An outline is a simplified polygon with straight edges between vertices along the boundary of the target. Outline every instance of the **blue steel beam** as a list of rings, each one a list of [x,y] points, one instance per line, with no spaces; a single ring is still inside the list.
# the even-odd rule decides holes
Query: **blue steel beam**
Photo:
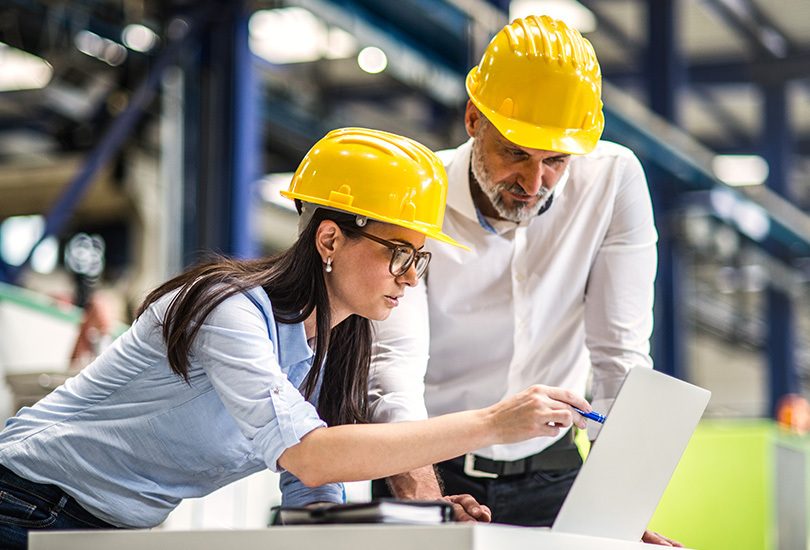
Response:
[[[216,0],[209,3],[219,8],[216,19],[207,29],[201,40],[202,47],[197,58],[187,59],[184,66],[186,102],[183,134],[187,137],[185,155],[183,198],[183,262],[188,264],[198,260],[200,251],[213,251],[230,256],[244,258],[254,257],[257,251],[253,237],[251,219],[254,183],[259,177],[260,141],[259,98],[255,59],[249,47],[249,13],[246,1],[226,2]]]
[[[770,20],[749,0],[703,0],[703,4],[717,13],[721,18],[746,44],[756,55],[765,58],[781,58],[786,56],[791,48],[789,41],[785,33],[779,30],[774,23]]]
[[[230,251],[234,256],[242,258],[251,258],[256,256],[257,250],[252,235],[250,219],[252,199],[252,185],[259,178],[258,163],[260,156],[260,132],[258,124],[258,85],[254,57],[249,46],[249,12],[245,0],[236,3],[234,16],[231,20],[233,45],[233,85],[231,105],[233,122],[231,130],[232,134],[230,155],[232,166],[231,174]]]
[[[728,143],[721,138],[715,139],[703,139],[702,143],[717,154],[729,154],[746,155],[761,154],[760,147],[753,143],[747,144]],[[810,156],[810,133],[796,133],[794,141],[793,153],[798,156]]]
[[[761,82],[772,83],[810,78],[810,51],[804,50],[798,50],[783,58],[771,59],[740,60],[739,57],[692,63],[686,68],[688,80],[693,83],[708,84],[726,84]],[[645,76],[637,68],[627,70],[608,70],[604,72],[603,77],[617,84],[629,82],[636,82]]]
[[[658,276],[656,281],[655,328],[653,335],[653,352],[656,369],[681,379],[686,378],[683,312],[681,307],[683,295],[681,270],[682,256],[678,248],[676,220],[677,210],[676,193],[679,187],[672,177],[658,166],[648,167],[651,195],[659,234],[658,249]],[[645,59],[646,71],[650,76],[646,83],[648,102],[653,112],[677,126],[677,95],[684,83],[682,59],[679,54],[676,34],[678,15],[676,0],[647,0],[648,38]]]
[[[796,341],[795,334],[796,326],[794,302],[786,292],[770,286],[767,292],[767,319],[768,335],[766,347],[770,387],[770,414],[776,416],[778,402],[784,395],[798,392],[798,374],[795,353]],[[788,181],[792,157],[792,138],[790,130],[786,85],[781,84],[764,87],[763,139],[762,153],[770,168],[767,183],[768,187],[779,195],[788,199],[790,195]]]
[[[100,139],[97,147],[89,154],[79,172],[66,186],[62,194],[46,216],[43,234],[31,249],[24,263],[6,275],[6,280],[15,283],[20,274],[29,264],[37,247],[50,236],[55,235],[61,231],[75,208],[90,186],[99,170],[109,162],[118,151],[137,123],[152,99],[165,69],[175,61],[179,52],[196,34],[199,29],[208,19],[212,11],[206,4],[185,21],[174,21],[178,36],[172,37],[155,61],[149,73],[132,95],[128,104],[122,113],[118,116]]]

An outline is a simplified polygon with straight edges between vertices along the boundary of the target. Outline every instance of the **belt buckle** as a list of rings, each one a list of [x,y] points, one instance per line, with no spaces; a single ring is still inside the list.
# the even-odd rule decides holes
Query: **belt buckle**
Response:
[[[479,478],[490,478],[494,479],[499,477],[498,474],[487,472],[482,471],[475,469],[475,455],[471,453],[467,453],[464,458],[464,466],[463,470],[465,474],[470,477]]]

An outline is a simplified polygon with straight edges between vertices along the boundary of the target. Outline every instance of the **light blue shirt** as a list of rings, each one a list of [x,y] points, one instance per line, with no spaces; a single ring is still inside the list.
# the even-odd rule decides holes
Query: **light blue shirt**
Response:
[[[208,316],[195,339],[190,356],[189,384],[170,370],[160,324],[173,293],[152,304],[127,331],[93,363],[31,408],[23,408],[0,433],[0,463],[30,481],[57,485],[96,516],[116,526],[145,528],[160,524],[183,498],[203,496],[229,483],[266,468],[279,472],[278,460],[281,454],[312,430],[326,425],[298,390],[311,366],[313,353],[307,344],[303,324],[275,323],[269,298],[260,287],[227,299]],[[282,473],[283,504],[296,506],[318,501],[342,502],[344,488],[338,483],[310,489],[290,474]]]

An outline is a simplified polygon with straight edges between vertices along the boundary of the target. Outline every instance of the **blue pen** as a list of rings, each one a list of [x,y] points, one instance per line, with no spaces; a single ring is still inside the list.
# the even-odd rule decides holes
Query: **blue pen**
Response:
[[[587,418],[602,424],[606,421],[606,416],[593,411],[591,412],[585,412],[575,407],[572,408],[576,411],[581,415]]]

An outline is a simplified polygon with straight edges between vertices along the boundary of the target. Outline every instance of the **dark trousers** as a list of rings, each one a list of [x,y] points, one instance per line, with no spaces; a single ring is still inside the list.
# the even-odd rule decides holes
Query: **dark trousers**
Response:
[[[581,467],[581,462],[571,464],[569,468],[540,469],[517,475],[502,476],[496,479],[472,477],[465,474],[463,468],[463,457],[437,464],[437,470],[444,486],[444,495],[470,494],[480,503],[486,505],[492,510],[492,522],[526,526],[551,526],[559,511]],[[377,499],[392,496],[384,480],[375,480],[372,484],[372,496]]]
[[[28,534],[29,530],[114,529],[117,528],[97,518],[85,510],[73,499],[56,486],[36,483],[23,479],[0,464],[0,549],[5,550],[27,549]]]

